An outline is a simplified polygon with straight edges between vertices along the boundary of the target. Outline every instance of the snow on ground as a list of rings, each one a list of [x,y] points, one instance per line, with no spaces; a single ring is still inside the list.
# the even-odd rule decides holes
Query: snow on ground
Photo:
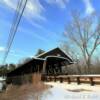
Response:
[[[49,82],[44,84],[52,85],[53,87],[46,91],[42,97],[42,100],[100,100],[100,85],[90,86],[90,84],[84,84],[78,85],[75,83],[67,84],[66,82],[62,83],[56,82]]]
[[[0,77],[0,81],[4,81],[5,79],[2,77]]]
[[[5,80],[4,78],[0,77],[0,91],[2,91],[3,83]]]

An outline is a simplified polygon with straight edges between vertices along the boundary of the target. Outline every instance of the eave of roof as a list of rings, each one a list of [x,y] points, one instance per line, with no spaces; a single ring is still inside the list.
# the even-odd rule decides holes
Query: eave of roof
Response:
[[[47,56],[46,59],[51,58],[56,58],[68,61],[69,64],[74,64],[76,62],[71,62],[68,58],[57,56]]]
[[[46,59],[51,58],[56,58],[66,60],[70,62],[68,58],[63,57],[59,56],[47,56]]]
[[[45,52],[35,57],[38,58],[44,55],[44,54],[48,54],[47,53],[52,51],[58,49],[64,53],[69,59],[73,61],[73,59],[61,49],[59,47],[55,47],[57,48],[52,49],[47,52]]]

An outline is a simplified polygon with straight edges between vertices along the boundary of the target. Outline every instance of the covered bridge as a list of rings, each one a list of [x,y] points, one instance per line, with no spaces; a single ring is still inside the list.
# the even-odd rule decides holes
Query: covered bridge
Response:
[[[27,80],[31,82],[32,80],[32,75],[34,73],[40,73],[44,75],[44,74],[47,75],[54,75],[69,74],[67,73],[63,73],[62,68],[63,66],[67,66],[68,65],[73,64],[73,60],[64,52],[59,48],[58,47],[56,48],[51,50],[47,52],[41,54],[21,65],[14,70],[8,73],[7,74],[7,83],[13,83],[18,82],[16,83],[23,81],[25,77],[25,80]],[[31,76],[31,77],[29,77],[26,79],[27,76]]]

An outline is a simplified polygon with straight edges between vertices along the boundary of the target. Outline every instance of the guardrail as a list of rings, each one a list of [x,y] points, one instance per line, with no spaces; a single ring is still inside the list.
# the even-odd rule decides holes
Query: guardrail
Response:
[[[86,83],[87,84],[88,83],[93,86],[94,85],[96,84],[97,86],[99,84],[100,86],[100,75],[66,75],[52,76],[46,76],[45,74],[44,79],[44,81],[48,81],[46,82],[51,81],[55,81],[53,82],[60,81],[61,83],[64,82],[68,82],[69,85],[71,82],[76,82],[78,85],[82,83]]]

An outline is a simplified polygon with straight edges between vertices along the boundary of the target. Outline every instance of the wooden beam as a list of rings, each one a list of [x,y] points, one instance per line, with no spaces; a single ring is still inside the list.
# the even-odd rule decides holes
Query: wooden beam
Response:
[[[46,65],[47,61],[45,60],[43,64],[43,74],[45,74],[46,69]]]
[[[46,70],[46,66],[47,60],[45,60],[43,64],[43,69],[42,73],[41,80],[45,81],[46,79],[46,75],[45,77],[46,72],[45,74]]]

